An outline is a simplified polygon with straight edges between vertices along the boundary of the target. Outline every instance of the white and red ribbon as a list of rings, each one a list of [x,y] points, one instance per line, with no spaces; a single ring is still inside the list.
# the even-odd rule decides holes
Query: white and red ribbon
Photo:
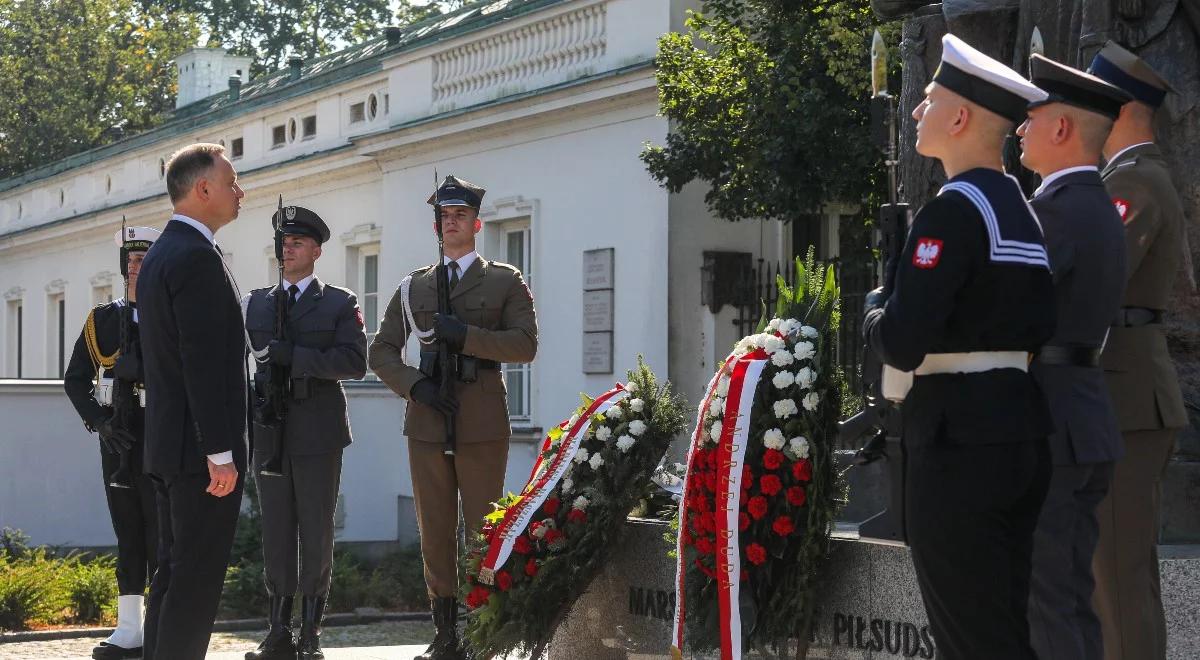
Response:
[[[485,584],[493,584],[496,569],[504,565],[511,553],[516,540],[527,528],[532,518],[569,469],[594,416],[602,414],[629,395],[622,385],[617,384],[614,388],[598,397],[571,423],[570,419],[563,422],[558,426],[565,432],[558,441],[558,446],[548,458],[547,453],[555,443],[549,434],[545,438],[529,479],[519,499],[508,508],[503,519],[496,528],[479,573],[479,581]]]
[[[721,660],[741,659],[741,632],[740,611],[738,606],[741,568],[739,530],[739,501],[744,461],[751,423],[751,413],[759,381],[768,359],[761,350],[736,358],[732,355],[727,360],[725,369],[719,371],[710,384],[698,414],[697,426],[688,458],[688,478],[692,475],[694,453],[705,441],[703,421],[721,375],[728,371],[730,381],[722,419],[721,433],[717,448],[717,492],[714,504],[717,539],[721,546],[715,549],[720,621]],[[687,523],[687,490],[686,485],[680,507],[680,542],[677,550],[678,562],[676,574],[676,609],[671,651],[674,657],[682,659],[685,613],[684,586],[687,567],[686,554],[682,541]]]

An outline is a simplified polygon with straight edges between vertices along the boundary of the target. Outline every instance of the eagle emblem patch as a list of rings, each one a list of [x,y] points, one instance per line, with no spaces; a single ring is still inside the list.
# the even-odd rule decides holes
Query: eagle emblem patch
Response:
[[[1130,205],[1128,201],[1121,198],[1113,198],[1113,203],[1123,223],[1125,222],[1129,211]]]
[[[942,252],[943,242],[942,240],[930,238],[920,238],[917,243],[913,256],[913,265],[919,268],[926,269],[932,269],[938,264]]]
[[[295,206],[290,206],[285,208],[285,215],[288,220],[294,220],[297,212]]]

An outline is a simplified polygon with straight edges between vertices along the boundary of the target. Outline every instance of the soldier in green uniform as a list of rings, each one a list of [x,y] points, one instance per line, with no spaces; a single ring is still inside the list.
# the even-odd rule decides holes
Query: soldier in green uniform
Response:
[[[352,442],[345,395],[339,380],[363,378],[366,367],[366,341],[362,313],[352,291],[324,283],[314,275],[314,266],[331,231],[315,212],[295,205],[280,209],[277,221],[283,236],[283,284],[253,290],[243,302],[248,341],[258,364],[254,381],[257,395],[265,391],[265,378],[272,365],[286,367],[289,379],[283,434],[282,475],[256,474],[261,508],[266,584],[270,600],[270,631],[257,650],[246,653],[246,660],[318,660],[323,658],[319,638],[323,613],[330,586],[334,544],[334,513],[340,481],[343,450]],[[301,631],[294,641],[290,627],[295,593],[301,594]],[[285,306],[285,338],[275,337],[276,306]],[[266,457],[256,447],[254,465],[261,465]]]
[[[1137,56],[1110,41],[1092,61],[1089,72],[1125,90],[1135,99],[1124,105],[1103,150],[1107,161],[1101,176],[1125,227],[1127,251],[1127,282],[1120,312],[1109,333],[1102,361],[1126,449],[1126,456],[1116,463],[1111,489],[1099,508],[1100,538],[1094,561],[1096,582],[1095,605],[1102,624],[1106,660],[1160,660],[1165,657],[1166,637],[1158,572],[1157,545],[1161,480],[1179,431],[1188,421],[1175,369],[1169,354],[1162,324],[1182,257],[1183,209],[1161,151],[1154,143],[1153,118],[1171,86]]]
[[[429,202],[438,208],[443,226],[445,264],[448,269],[452,315],[438,315],[436,268],[430,265],[412,272],[393,295],[369,352],[370,366],[383,382],[408,401],[405,424],[426,583],[436,630],[435,640],[417,660],[455,660],[464,656],[455,627],[457,609],[459,504],[468,530],[474,529],[502,494],[510,434],[505,387],[499,364],[532,362],[537,350],[537,322],[531,294],[519,271],[510,265],[484,259],[476,250],[476,237],[482,226],[478,214],[484,189],[450,175]],[[407,363],[404,350],[411,332],[423,343],[444,339],[456,355],[457,379],[454,398],[444,398],[432,371]],[[456,414],[457,448],[452,456],[443,452],[446,414]]]

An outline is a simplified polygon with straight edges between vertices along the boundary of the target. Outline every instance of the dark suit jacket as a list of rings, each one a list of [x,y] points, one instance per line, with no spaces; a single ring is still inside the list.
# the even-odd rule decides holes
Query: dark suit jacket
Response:
[[[171,220],[146,255],[138,279],[138,308],[147,394],[145,471],[162,476],[207,472],[206,456],[232,450],[235,465],[243,472],[246,461],[247,393],[245,336],[236,286],[216,248],[197,230],[181,222]]]
[[[1031,201],[1042,225],[1053,272],[1058,323],[1055,334],[1047,345],[1062,346],[1101,347],[1120,306],[1125,283],[1126,259],[1124,228],[1097,172],[1076,172],[1056,179]],[[1064,465],[1115,461],[1123,455],[1123,446],[1111,398],[1101,369],[1058,365],[1045,365],[1035,360],[1031,368],[1048,400],[1055,422],[1056,430],[1049,441],[1055,464]]]
[[[316,454],[342,449],[352,441],[345,396],[339,380],[363,378],[366,368],[366,339],[361,312],[354,294],[348,290],[325,284],[315,277],[291,309],[285,329],[287,338],[294,343],[293,362],[291,369],[293,398],[289,400],[285,428],[284,449],[292,455]],[[263,349],[274,337],[276,303],[284,297],[277,296],[277,287],[255,289],[250,293],[246,314],[246,327],[254,349]],[[268,365],[258,364],[258,374],[266,371]]]

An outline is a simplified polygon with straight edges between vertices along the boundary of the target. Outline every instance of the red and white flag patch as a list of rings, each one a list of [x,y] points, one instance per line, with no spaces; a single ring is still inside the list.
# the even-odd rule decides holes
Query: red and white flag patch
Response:
[[[355,310],[357,323],[361,327],[365,327],[364,317],[361,308],[356,308]]]
[[[932,269],[939,263],[942,252],[943,241],[938,239],[928,238],[919,238],[913,256],[913,265],[919,268],[926,269]]]
[[[1122,221],[1125,222],[1130,208],[1130,204],[1128,201],[1121,198],[1113,198],[1113,203]]]

